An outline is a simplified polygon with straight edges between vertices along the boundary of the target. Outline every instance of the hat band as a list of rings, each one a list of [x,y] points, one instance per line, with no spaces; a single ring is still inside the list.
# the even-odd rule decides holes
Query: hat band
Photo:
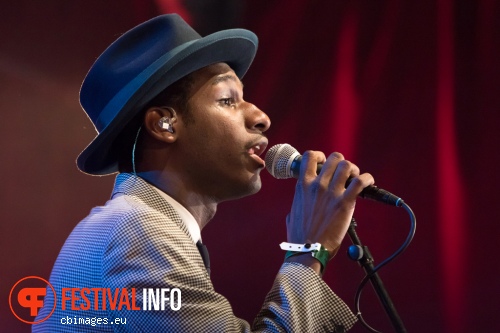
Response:
[[[198,40],[192,40],[174,48],[160,57],[152,64],[146,68],[117,93],[107,104],[96,120],[95,125],[96,128],[99,133],[103,131],[113,120],[116,116],[126,105],[134,95],[162,66],[177,54]],[[178,63],[178,62],[178,61],[170,65],[169,69]]]

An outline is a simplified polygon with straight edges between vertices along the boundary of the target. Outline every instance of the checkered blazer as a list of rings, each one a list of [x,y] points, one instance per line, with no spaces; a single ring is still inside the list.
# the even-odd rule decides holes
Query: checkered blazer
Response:
[[[190,237],[187,228],[175,210],[145,181],[130,174],[119,174],[117,178],[112,198],[103,206],[94,208],[89,215],[76,226],[64,245],[55,263],[50,280],[57,293],[57,306],[53,314],[48,320],[32,326],[32,332],[231,332],[343,332],[355,324],[356,318],[347,307],[312,269],[297,263],[284,263],[279,271],[274,283],[252,327],[245,321],[234,316],[231,306],[226,298],[215,291],[196,246]],[[66,301],[66,309],[62,311],[61,288],[85,288],[125,288],[137,290],[136,303],[142,310],[142,288],[179,288],[181,292],[182,307],[177,311],[172,311],[168,305],[164,311],[149,311],[109,310],[109,302],[106,310],[95,310],[92,305],[89,310],[71,310],[71,301]],[[108,318],[108,324],[68,324],[68,318]],[[40,309],[38,318],[43,318],[52,310],[47,307]],[[109,324],[116,318],[126,318],[126,324]],[[44,304],[53,304],[52,293],[48,291]],[[99,305],[103,299],[99,293]]]

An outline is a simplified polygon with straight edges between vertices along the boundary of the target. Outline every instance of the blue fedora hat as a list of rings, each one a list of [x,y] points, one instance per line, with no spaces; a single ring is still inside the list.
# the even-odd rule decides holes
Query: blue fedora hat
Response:
[[[154,18],[135,27],[124,34],[107,48],[92,66],[82,85],[80,93],[80,103],[97,130],[98,134],[95,138],[82,152],[77,159],[78,168],[83,172],[94,175],[103,175],[118,172],[117,156],[112,150],[113,144],[121,132],[146,104],[171,84],[194,71],[214,63],[225,62],[233,69],[238,77],[243,77],[253,60],[257,49],[258,40],[255,34],[247,30],[241,29],[224,30],[202,37],[177,14],[168,14]]]

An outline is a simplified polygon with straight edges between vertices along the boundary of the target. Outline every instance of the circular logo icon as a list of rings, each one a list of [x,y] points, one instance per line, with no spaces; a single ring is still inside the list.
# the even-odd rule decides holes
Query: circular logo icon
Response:
[[[9,305],[12,312],[19,320],[28,324],[38,324],[48,319],[53,313],[56,307],[56,295],[55,290],[51,284],[46,280],[37,276],[29,276],[23,278],[16,282],[10,291],[9,298]],[[45,299],[48,292],[53,294],[51,298],[53,301],[51,312],[46,316],[35,321],[39,311],[44,305]]]

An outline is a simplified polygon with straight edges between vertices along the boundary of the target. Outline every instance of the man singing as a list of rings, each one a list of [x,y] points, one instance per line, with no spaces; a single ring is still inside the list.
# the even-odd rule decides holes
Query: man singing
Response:
[[[241,79],[251,64],[257,50],[257,37],[250,31],[238,29],[220,31],[203,38],[177,15],[162,15],[146,22],[125,33],[106,49],[93,65],[83,83],[80,95],[81,104],[99,133],[77,159],[79,170],[92,175],[104,175],[119,172],[111,199],[103,206],[94,208],[88,216],[76,226],[64,245],[54,266],[50,279],[58,297],[56,309],[49,319],[33,326],[33,332],[242,332],[258,331],[281,332],[343,332],[351,328],[357,319],[320,277],[327,263],[336,253],[348,228],[358,194],[374,181],[370,174],[361,174],[355,165],[345,160],[340,153],[333,153],[327,159],[322,152],[305,152],[292,207],[287,219],[287,235],[291,248],[259,313],[252,324],[235,317],[228,301],[214,290],[210,278],[209,262],[206,250],[201,243],[201,230],[215,215],[218,203],[254,194],[261,189],[260,171],[266,166],[261,156],[269,143],[264,135],[271,125],[269,117],[255,105],[244,100]],[[144,288],[179,288],[181,295],[181,308],[161,311],[144,309]],[[112,291],[127,290],[125,297],[133,306],[115,307]],[[45,318],[52,310],[52,293],[47,292],[45,307],[41,309],[37,319]],[[86,324],[78,321],[82,318],[101,318],[100,324]],[[315,246],[315,251],[301,252],[297,248]],[[126,324],[111,324],[117,318],[126,318]],[[318,163],[324,164],[320,174],[316,173]],[[349,176],[354,179],[346,189],[345,185]]]

